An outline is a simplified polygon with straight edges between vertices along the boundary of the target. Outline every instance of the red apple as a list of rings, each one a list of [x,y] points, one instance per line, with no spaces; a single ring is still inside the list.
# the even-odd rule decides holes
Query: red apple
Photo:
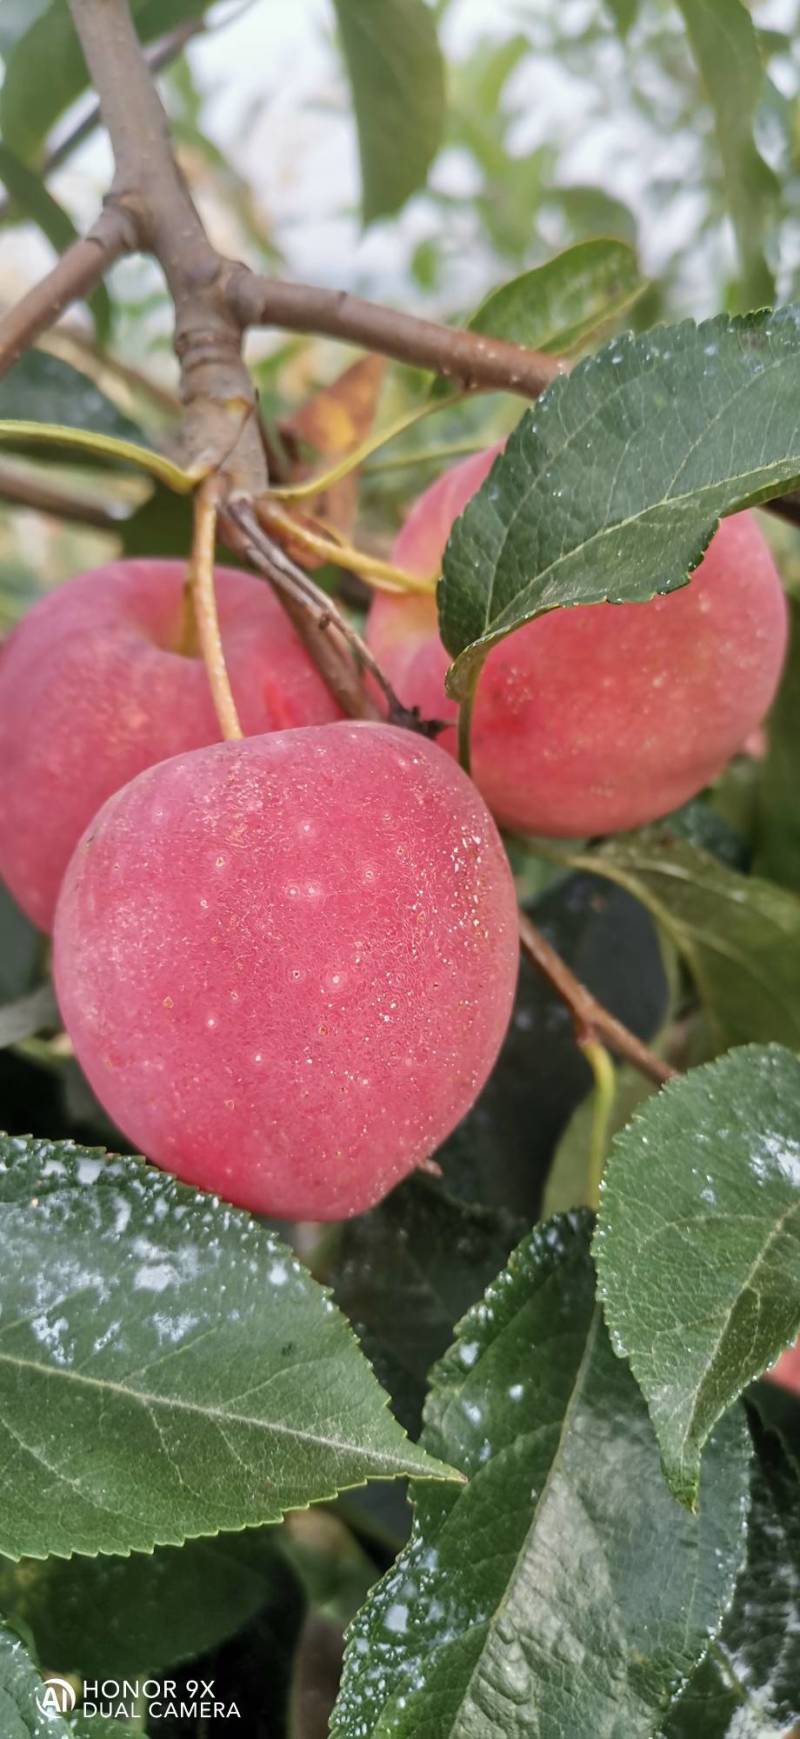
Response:
[[[181,561],[116,561],[72,580],[39,602],[14,630],[0,652],[0,874],[26,913],[45,930],[51,927],[57,895],[67,862],[82,832],[105,799],[143,769],[176,753],[218,740],[220,734],[202,659],[180,652],[186,567]],[[235,700],[245,734],[331,721],[341,714],[270,588],[249,574],[222,567],[216,576],[221,633]]]
[[[582,837],[632,828],[674,810],[708,784],[761,723],[778,686],[787,640],[787,605],[769,548],[752,514],[743,512],[723,522],[688,587],[642,604],[585,606],[553,611],[510,635],[490,652],[479,681],[472,730],[472,774],[498,820],[509,828],[556,837]],[[379,593],[370,608],[367,640],[403,701],[429,717],[453,720],[457,709],[445,694],[444,679],[449,660],[439,637],[434,599]],[[393,562],[418,574],[436,574],[452,524],[486,476],[500,448],[496,446],[450,469],[418,499],[396,541]],[[455,754],[455,730],[449,729],[438,741]]]
[[[491,1069],[511,1015],[518,961],[516,900],[509,867],[490,814],[472,782],[428,740],[383,724],[339,723],[218,744],[153,766],[109,800],[86,832],[64,878],[55,925],[55,976],[61,1011],[81,1066],[109,1114],[146,1155],[174,1174],[248,1208],[287,1218],[341,1218],[369,1207],[437,1148],[474,1102]]]

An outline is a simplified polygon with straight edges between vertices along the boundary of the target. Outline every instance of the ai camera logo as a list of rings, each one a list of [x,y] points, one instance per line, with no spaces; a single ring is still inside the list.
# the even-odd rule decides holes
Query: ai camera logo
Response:
[[[71,1714],[76,1707],[77,1695],[72,1685],[65,1679],[58,1677],[51,1677],[44,1680],[42,1690],[36,1694],[36,1702],[40,1713],[48,1717],[57,1714]]]

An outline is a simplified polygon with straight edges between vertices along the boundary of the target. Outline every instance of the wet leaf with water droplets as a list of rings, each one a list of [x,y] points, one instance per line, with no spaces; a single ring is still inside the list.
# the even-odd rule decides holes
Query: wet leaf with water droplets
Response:
[[[141,1550],[272,1520],[372,1477],[447,1477],[447,1471],[406,1440],[340,1312],[276,1235],[248,1216],[143,1164],[62,1143],[2,1137],[0,1141],[0,1231],[5,1256],[0,1282],[0,1550],[10,1557]]]
[[[800,1333],[800,1057],[780,1046],[747,1046],[666,1085],[615,1140],[606,1171],[594,1247],[606,1316],[618,1353],[628,1358],[648,1403],[662,1451],[665,1472],[676,1495],[688,1505],[696,1502],[702,1450],[712,1428],[749,1382],[759,1376]]]
[[[777,1435],[752,1420],[756,1448],[751,1477],[752,1494],[746,1562],[737,1585],[734,1601],[713,1651],[691,1681],[665,1726],[663,1739],[779,1739],[800,1716],[800,1469]]]
[[[333,1284],[334,1295],[355,1328],[360,1341],[390,1395],[396,1415],[414,1436],[419,1430],[428,1372],[450,1343],[455,1322],[479,1296],[520,1235],[525,1224],[500,1208],[458,1201],[431,1179],[411,1178],[394,1191],[379,1206],[344,1226]]]
[[[660,1475],[658,1447],[632,1374],[613,1354],[594,1295],[588,1216],[572,1216],[535,1229],[463,1322],[455,1345],[434,1372],[422,1441],[432,1453],[445,1454],[469,1476],[466,1488],[417,1488],[414,1530],[408,1546],[368,1600],[349,1632],[342,1688],[331,1726],[332,1739],[502,1739],[651,1738],[685,1678],[697,1665],[729,1602],[743,1554],[750,1449],[742,1411],[725,1421],[708,1452],[700,1515],[696,1519],[676,1505]]]
[[[76,1714],[59,1713],[60,1708],[66,1710],[69,1704],[69,1682],[57,1680],[49,1692],[21,1637],[10,1627],[0,1620],[0,1731],[5,1739],[123,1739],[135,1731],[127,1721],[113,1722],[101,1717],[82,1717],[79,1710]]]
[[[642,335],[618,338],[554,384],[522,418],[483,485],[454,526],[445,554],[438,599],[441,637],[455,660],[448,681],[453,695],[464,696],[491,646],[528,620],[556,607],[603,602],[642,602],[682,586],[699,563],[721,517],[796,487],[800,479],[800,422],[795,414],[800,388],[800,307],[789,307],[774,313],[657,328]]]

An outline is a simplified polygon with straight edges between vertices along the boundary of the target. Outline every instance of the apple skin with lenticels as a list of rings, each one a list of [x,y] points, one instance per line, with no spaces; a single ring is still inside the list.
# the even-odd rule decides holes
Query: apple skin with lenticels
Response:
[[[54,962],[59,1005],[79,1061],[105,1109],[145,1155],[176,1175],[240,1205],[282,1218],[337,1219],[365,1210],[433,1153],[474,1102],[492,1067],[510,1019],[518,968],[517,907],[510,869],[492,818],[473,783],[428,740],[396,727],[360,722],[277,732],[198,750],[152,767],[109,800],[83,837],[66,873],[56,916]]]
[[[510,829],[553,837],[585,837],[634,828],[672,811],[708,785],[764,719],[779,683],[787,642],[787,604],[770,550],[754,516],[746,511],[723,521],[687,587],[641,604],[602,604],[554,610],[510,634],[490,651],[479,679],[472,723],[472,774],[497,820]],[[370,647],[403,701],[427,717],[454,721],[457,709],[444,690],[449,658],[439,636],[434,597],[383,593],[373,598],[366,630]],[[494,446],[446,472],[417,500],[394,544],[393,563],[420,576],[438,572],[451,526],[488,474],[501,446]],[[451,727],[437,740],[455,755],[456,730]]]

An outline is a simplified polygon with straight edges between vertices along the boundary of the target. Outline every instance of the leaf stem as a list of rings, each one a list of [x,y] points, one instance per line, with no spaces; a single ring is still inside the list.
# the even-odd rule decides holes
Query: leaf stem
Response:
[[[281,499],[290,500],[306,499],[325,492],[362,465],[365,460],[403,433],[439,410],[453,407],[465,397],[463,391],[435,399],[429,399],[404,414],[382,431],[373,432],[326,471],[297,483],[278,486],[274,491]]]
[[[436,578],[424,578],[397,567],[353,546],[342,540],[324,535],[285,511],[270,491],[258,499],[259,517],[263,525],[277,534],[282,541],[299,544],[316,556],[349,569],[377,588],[394,591],[431,594],[435,588]]]
[[[189,574],[200,646],[222,735],[227,740],[241,739],[243,735],[227,671],[219,624],[214,582],[214,562],[219,486],[216,478],[209,478],[197,489],[194,499],[194,534]]]
[[[415,451],[409,450],[392,457],[379,459],[365,466],[365,472],[369,475],[375,475],[393,470],[437,463],[451,459],[471,455],[482,450],[486,444],[485,440],[473,439],[442,444]]]
[[[521,946],[526,957],[549,981],[573,1014],[579,1040],[584,1033],[591,1032],[648,1078],[660,1085],[675,1077],[678,1072],[659,1057],[595,998],[585,985],[576,977],[565,962],[525,913],[520,913],[519,922]]]
[[[594,1087],[589,1152],[589,1168],[588,1187],[589,1205],[596,1211],[599,1205],[600,1189],[608,1142],[609,1126],[616,1095],[616,1073],[608,1050],[590,1034],[578,1041],[580,1049],[591,1067],[594,1077]]]

